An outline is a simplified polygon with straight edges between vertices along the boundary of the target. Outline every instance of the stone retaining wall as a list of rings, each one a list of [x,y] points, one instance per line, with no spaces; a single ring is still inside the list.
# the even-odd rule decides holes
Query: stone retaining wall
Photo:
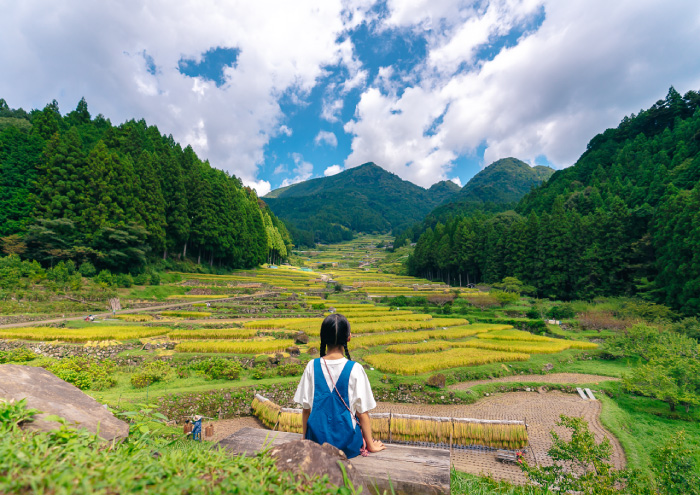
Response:
[[[22,347],[27,348],[40,355],[48,357],[58,358],[62,358],[78,356],[85,356],[101,358],[113,358],[122,351],[137,349],[148,346],[148,350],[163,349],[170,349],[174,348],[175,342],[147,344],[145,346],[134,344],[123,344],[104,347],[89,347],[78,344],[58,344],[50,342],[32,342],[0,340],[0,352]]]

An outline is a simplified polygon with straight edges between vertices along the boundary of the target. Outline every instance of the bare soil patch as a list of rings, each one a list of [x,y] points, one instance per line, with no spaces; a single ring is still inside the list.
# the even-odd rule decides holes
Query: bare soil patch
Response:
[[[554,425],[562,413],[569,416],[584,417],[598,442],[606,436],[610,439],[613,449],[612,463],[618,469],[624,468],[626,462],[623,449],[615,437],[603,427],[599,419],[602,406],[600,402],[581,399],[578,395],[552,391],[547,393],[529,392],[520,392],[500,394],[484,398],[472,405],[422,405],[387,403],[379,403],[375,412],[388,412],[453,417],[461,417],[487,419],[525,420],[528,426],[529,444],[528,451],[524,458],[530,463],[544,465],[552,464],[546,452],[552,445],[550,431],[554,430],[566,439],[568,431]],[[515,465],[502,463],[496,460],[494,451],[470,449],[452,449],[451,462],[457,470],[475,474],[489,475],[497,479],[523,484],[526,480],[519,467]]]
[[[597,384],[604,381],[619,381],[619,378],[598,375],[570,373],[554,373],[545,375],[515,375],[491,379],[467,381],[449,386],[448,388],[455,390],[465,390],[477,385],[493,383],[514,382],[530,382],[560,384]]]

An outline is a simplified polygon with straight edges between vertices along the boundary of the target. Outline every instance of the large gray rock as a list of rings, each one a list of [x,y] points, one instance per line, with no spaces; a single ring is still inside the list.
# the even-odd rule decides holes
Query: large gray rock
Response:
[[[297,440],[273,447],[268,454],[276,459],[276,465],[279,470],[290,471],[296,474],[299,479],[305,480],[307,475],[312,477],[328,475],[330,483],[337,486],[343,486],[344,482],[343,474],[338,464],[341,463],[344,467],[348,478],[355,488],[363,487],[363,477],[350,462],[342,451],[327,443],[320,445],[309,440]]]
[[[5,364],[0,366],[0,398],[7,400],[27,399],[27,407],[42,411],[32,422],[24,424],[23,428],[44,431],[60,428],[59,422],[42,420],[48,415],[56,415],[65,419],[69,425],[83,427],[107,440],[128,436],[129,427],[127,423],[118,419],[101,404],[74,386],[60,379],[42,368],[27,366]]]

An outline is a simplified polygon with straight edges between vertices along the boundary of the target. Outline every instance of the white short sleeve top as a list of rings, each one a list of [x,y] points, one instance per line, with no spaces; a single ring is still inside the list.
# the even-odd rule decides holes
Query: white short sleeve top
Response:
[[[350,374],[348,389],[349,406],[353,417],[353,425],[355,422],[355,413],[364,413],[376,407],[368,377],[360,364],[355,363]],[[305,409],[312,409],[313,405],[314,385],[314,360],[311,360],[307,365],[294,396],[294,401]],[[344,358],[333,360],[326,360],[322,358],[321,367],[327,384],[331,391],[341,374],[344,367],[348,360]],[[331,372],[329,378],[327,368]]]

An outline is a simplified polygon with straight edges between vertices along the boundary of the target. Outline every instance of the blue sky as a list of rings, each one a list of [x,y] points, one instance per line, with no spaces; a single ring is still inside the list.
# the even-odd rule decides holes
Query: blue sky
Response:
[[[275,0],[214,2],[177,0],[168,3],[130,0],[114,3],[69,0],[50,10],[40,0],[27,0],[3,6],[4,29],[0,31],[0,94],[12,107],[39,108],[56,98],[63,112],[71,111],[84,95],[94,116],[100,112],[115,123],[141,117],[184,144],[191,144],[202,159],[234,174],[263,194],[282,185],[338,172],[371,161],[424,187],[446,178],[464,184],[480,169],[499,158],[514,156],[527,162],[560,168],[572,165],[595,134],[664,97],[671,84],[681,92],[700,89],[700,52],[692,49],[700,38],[700,4],[692,1],[657,2],[585,0],[501,0],[472,2],[456,0]]]

